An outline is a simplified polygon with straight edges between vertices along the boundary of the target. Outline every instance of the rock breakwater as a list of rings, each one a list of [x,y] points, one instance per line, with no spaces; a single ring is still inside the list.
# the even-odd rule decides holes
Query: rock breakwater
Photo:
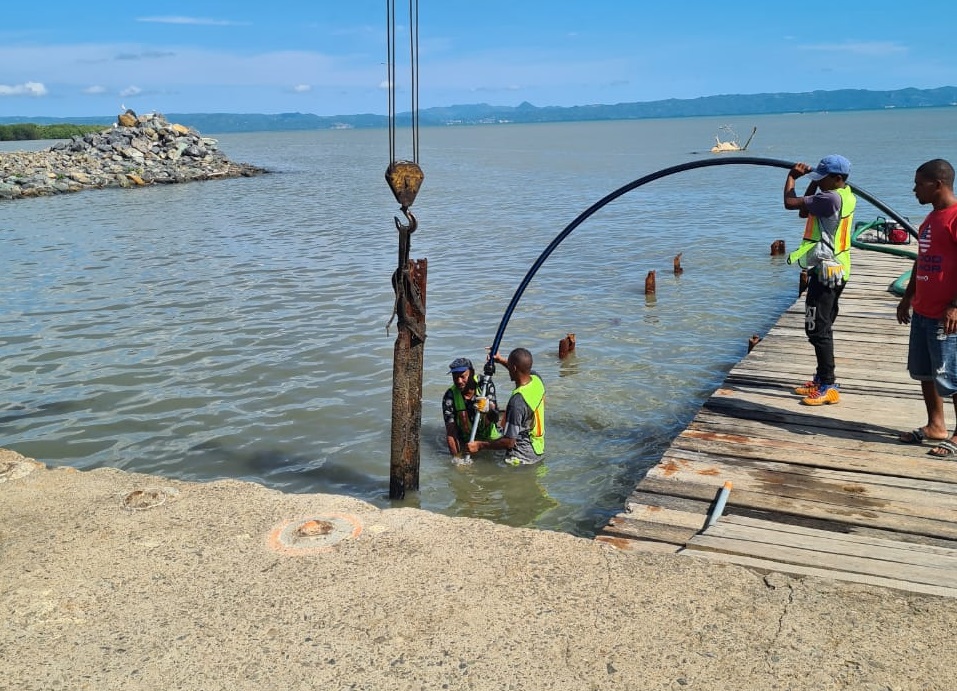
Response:
[[[218,148],[218,142],[182,125],[169,123],[163,115],[154,113],[139,116],[129,110],[119,116],[115,125],[100,132],[73,137],[48,149],[34,152],[0,152],[0,200],[24,198],[74,192],[90,189],[176,183],[223,178],[246,177],[266,173],[265,169],[247,164],[231,162]]]

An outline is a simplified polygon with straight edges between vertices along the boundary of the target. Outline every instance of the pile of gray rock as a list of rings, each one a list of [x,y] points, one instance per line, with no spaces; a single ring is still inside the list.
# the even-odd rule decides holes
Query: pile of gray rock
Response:
[[[218,149],[217,140],[201,136],[196,130],[177,124],[170,124],[162,114],[136,115],[131,109],[117,117],[117,123],[104,131],[74,137],[45,150],[33,152],[0,152],[0,200],[33,197],[109,187],[128,187],[165,183],[176,183],[234,177],[246,177],[261,174],[266,170],[251,165],[231,162]]]

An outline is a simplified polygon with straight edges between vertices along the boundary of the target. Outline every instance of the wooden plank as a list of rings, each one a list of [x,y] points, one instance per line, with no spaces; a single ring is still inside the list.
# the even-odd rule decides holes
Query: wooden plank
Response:
[[[728,424],[727,417],[702,408],[686,429],[704,434],[730,434],[737,433],[755,439],[773,440],[789,442],[796,448],[803,446],[816,446],[820,448],[833,448],[836,455],[846,449],[852,449],[899,454],[904,458],[914,457],[933,464],[941,464],[940,460],[927,455],[928,446],[902,444],[897,441],[898,429],[881,428],[875,425],[866,427],[835,425],[822,429],[794,428],[782,425],[769,425],[762,421],[739,418],[734,420],[733,426]]]
[[[898,542],[906,541],[919,547],[938,545],[948,547],[955,544],[953,541],[907,533],[901,533],[868,524],[864,525],[854,525],[844,522],[842,516],[837,519],[771,512],[759,509],[733,505],[734,514],[726,514],[721,517],[721,522],[742,520],[773,521],[774,525],[785,526],[791,529],[808,529],[838,532],[847,535],[879,539],[893,539]],[[656,494],[636,490],[628,499],[624,515],[631,516],[630,507],[640,505],[668,507],[675,511],[682,511],[688,515],[681,525],[704,527],[714,502],[709,502],[683,498],[665,494]]]
[[[628,504],[626,514],[621,514],[633,520],[672,526],[697,532],[704,528],[707,518],[707,513],[699,514],[663,508],[659,506],[644,504]]]
[[[675,544],[650,540],[645,540],[637,538],[623,538],[610,535],[597,535],[594,540],[611,546],[623,551],[662,554],[674,554],[678,552],[681,546]]]
[[[744,360],[729,371],[723,388],[733,386],[736,382],[762,384],[767,387],[776,385],[789,392],[796,386],[814,374],[815,360],[800,353],[782,353],[776,358],[787,358],[788,362],[776,365],[774,370],[768,370],[768,358],[766,353],[755,355],[757,349],[751,352],[752,357]],[[881,372],[880,379],[876,381],[874,364],[849,360],[845,362],[836,356],[836,372],[842,389],[882,395],[899,392],[903,395],[920,395],[920,383],[910,378],[906,368],[906,361],[887,362],[893,367]]]
[[[908,487],[957,495],[957,466],[954,462],[933,458],[922,452],[910,457],[871,449],[861,450],[846,448],[836,451],[826,443],[794,447],[785,442],[742,436],[744,441],[737,442],[729,435],[719,438],[698,433],[694,430],[684,430],[662,458],[714,457],[727,463],[739,462],[748,466],[761,461],[778,462],[785,457],[796,473],[805,468],[831,469],[838,472],[844,472],[848,480],[852,479],[851,473],[868,475],[868,482],[896,487]]]
[[[835,406],[810,407],[801,405],[789,396],[785,405],[779,396],[777,401],[752,394],[747,397],[731,395],[720,389],[702,405],[705,410],[732,418],[740,418],[787,425],[797,429],[817,427],[842,430],[849,427],[863,432],[870,430],[887,434],[896,433],[902,428],[907,428],[902,425],[894,428],[880,427],[881,415],[885,420],[893,414],[894,409],[891,403],[869,404],[860,398],[846,396]],[[901,419],[901,407],[899,403],[896,414],[897,419]],[[907,417],[919,420],[915,412]],[[920,417],[926,418],[926,413]]]
[[[722,517],[713,527],[720,525],[723,529],[732,526],[755,530],[775,531],[788,536],[812,538],[823,538],[828,540],[841,541],[861,547],[861,557],[872,549],[897,551],[914,555],[930,555],[949,560],[957,560],[957,542],[953,542],[948,546],[940,546],[924,545],[851,533],[828,531],[734,515]],[[920,556],[901,556],[905,561],[922,558]],[[957,568],[956,563],[948,568]]]
[[[870,525],[856,525],[841,521],[807,517],[757,510],[751,510],[740,507],[733,507],[733,513],[724,512],[720,519],[722,524],[751,520],[775,525],[780,530],[802,530],[823,531],[861,539],[872,539],[912,545],[917,549],[930,548],[954,549],[957,543],[953,540],[901,532]]]
[[[957,539],[957,527],[954,523],[918,516],[912,516],[859,507],[853,508],[844,505],[802,497],[791,497],[769,493],[735,489],[731,492],[728,502],[729,511],[733,507],[821,519],[849,524],[883,528],[889,530],[952,540]],[[709,500],[715,496],[718,488],[715,484],[684,482],[647,477],[640,483],[644,490],[665,494],[670,493],[685,497]]]
[[[738,539],[717,537],[706,533],[692,537],[690,544],[694,549],[731,554],[802,566],[818,566],[822,563],[827,563],[830,570],[846,573],[851,573],[895,579],[902,582],[919,583],[950,588],[957,590],[957,578],[948,575],[944,569],[910,565],[903,565],[872,559],[829,554],[824,562],[822,550],[801,549],[773,543],[756,543],[748,539]]]
[[[681,546],[685,545],[698,530],[694,528],[647,522],[633,519],[627,514],[618,514],[610,519],[603,533],[608,535],[643,539],[670,543]]]
[[[756,569],[762,572],[780,572],[803,576],[809,576],[831,580],[839,580],[917,593],[947,597],[957,597],[957,589],[910,582],[904,582],[888,578],[834,571],[822,568],[796,565],[737,555],[728,555],[690,548],[686,548],[677,552],[680,555],[709,560]]]
[[[937,551],[915,550],[912,545],[886,540],[860,539],[855,536],[836,532],[814,531],[796,532],[772,523],[761,526],[749,525],[720,520],[703,533],[713,538],[731,539],[747,541],[756,545],[768,544],[815,553],[816,564],[826,562],[840,568],[840,560],[850,557],[867,559],[876,562],[884,562],[891,567],[902,566],[906,567],[917,566],[924,568],[942,570],[944,576],[955,579],[953,586],[957,586],[957,554]]]
[[[668,495],[653,494],[640,491],[640,486],[626,499],[626,508],[633,506],[645,505],[683,512],[695,515],[707,515],[710,508],[710,503]]]
[[[707,484],[718,489],[725,481],[733,481],[735,491],[747,490],[824,501],[829,500],[844,507],[868,510],[895,511],[907,515],[921,515],[938,520],[957,521],[957,488],[954,484],[901,478],[898,483],[889,483],[887,476],[872,476],[865,473],[850,473],[777,462],[741,460],[737,463],[727,463],[720,457],[668,450],[660,465],[648,471],[646,478],[664,478],[687,482]]]

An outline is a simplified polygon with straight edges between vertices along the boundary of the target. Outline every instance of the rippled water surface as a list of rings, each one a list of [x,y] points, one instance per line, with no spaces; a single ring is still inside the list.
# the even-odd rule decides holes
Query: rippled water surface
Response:
[[[51,464],[90,468],[109,466],[191,480],[242,478],[290,492],[339,492],[387,506],[394,329],[386,333],[394,298],[389,277],[397,264],[396,204],[383,179],[388,160],[387,132],[380,130],[222,135],[219,146],[231,159],[267,167],[272,173],[254,178],[128,190],[106,190],[0,204],[4,294],[0,316],[0,445]],[[464,469],[448,463],[440,407],[449,360],[462,355],[481,363],[510,299],[531,264],[560,231],[594,202],[626,183],[662,168],[704,158],[724,118],[423,129],[420,162],[427,178],[414,207],[421,224],[412,241],[412,256],[429,261],[420,492],[403,503],[435,511],[590,535],[621,507],[635,483],[744,353],[749,335],[766,330],[796,297],[797,272],[768,254],[777,237],[796,244],[802,223],[780,207],[784,169],[727,165],[691,171],[643,186],[610,204],[576,229],[536,274],[507,327],[501,350],[527,346],[548,388],[548,462],[541,468],[508,469],[489,456]],[[852,180],[914,220],[924,215],[911,196],[913,169],[928,158],[954,156],[954,109],[738,118],[739,133],[758,127],[749,155],[814,162],[826,153],[841,152],[853,161]],[[557,359],[558,340],[576,332],[578,351],[564,362]],[[643,295],[647,271],[658,271],[656,297]],[[511,385],[501,367],[495,379],[504,400]],[[671,259],[680,251],[685,274],[674,277]],[[863,202],[858,218],[877,213]]]

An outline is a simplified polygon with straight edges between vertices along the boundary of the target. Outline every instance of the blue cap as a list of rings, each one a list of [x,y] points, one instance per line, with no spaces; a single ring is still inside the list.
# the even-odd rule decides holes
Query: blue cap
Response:
[[[815,169],[808,174],[812,180],[819,180],[831,174],[840,174],[846,178],[850,172],[850,163],[848,159],[840,155],[829,155],[820,160]]]
[[[455,358],[449,366],[449,373],[460,373],[474,368],[472,362],[466,358]]]

